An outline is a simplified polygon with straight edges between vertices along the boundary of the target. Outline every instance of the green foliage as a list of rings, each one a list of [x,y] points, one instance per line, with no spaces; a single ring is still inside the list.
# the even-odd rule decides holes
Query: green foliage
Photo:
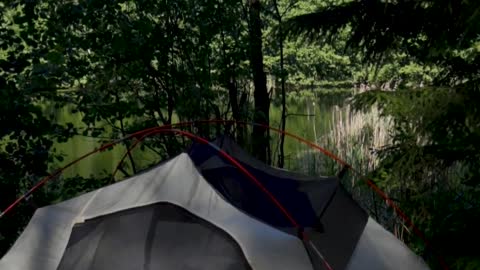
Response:
[[[420,58],[444,56],[445,51],[453,47],[465,49],[471,46],[471,41],[478,38],[478,30],[480,26],[479,7],[473,1],[454,1],[448,0],[432,1],[428,0],[420,1],[407,1],[403,0],[390,2],[377,0],[369,1],[342,1],[321,7],[315,12],[293,17],[286,26],[290,33],[296,35],[305,35],[312,40],[330,40],[345,27],[351,27],[352,31],[348,41],[349,46],[365,49],[365,57],[369,59],[386,51],[391,50],[403,51],[406,47],[408,52]]]
[[[334,81],[347,80],[351,80],[352,69],[350,55],[346,54],[342,51],[348,32],[344,31],[343,36],[330,43],[318,48],[317,44],[306,44],[300,39],[285,39],[285,35],[283,35],[284,44],[285,74],[290,89],[300,88],[314,84],[320,80]],[[270,7],[271,17],[265,17],[271,22],[265,33],[266,42],[265,51],[265,60],[267,72],[279,80],[282,75],[280,72],[279,36],[282,25],[278,21],[278,15],[276,15],[274,7]],[[315,1],[279,1],[279,12],[282,17],[282,21],[286,20],[296,15],[313,10],[319,4]],[[267,14],[270,14],[267,9]]]
[[[376,174],[380,184],[398,199],[402,201],[402,205],[415,217],[416,223],[425,229],[429,238],[433,240],[436,248],[454,259],[472,255],[467,243],[473,244],[478,239],[477,220],[480,214],[478,199],[479,185],[479,170],[478,166],[479,150],[478,126],[470,123],[480,123],[476,110],[465,106],[469,103],[470,92],[456,92],[451,89],[437,89],[408,90],[393,92],[368,92],[358,97],[355,102],[364,109],[367,104],[377,104],[381,107],[383,114],[392,117],[394,125],[392,145],[381,151],[383,176]],[[456,243],[452,248],[452,243]]]
[[[47,172],[48,167],[57,168],[64,158],[55,150],[59,143],[76,144],[79,135],[93,137],[97,142],[118,138],[147,127],[175,122],[211,118],[230,118],[249,120],[255,115],[252,102],[252,72],[260,65],[250,63],[251,49],[263,49],[265,70],[273,80],[272,87],[278,95],[282,78],[286,79],[289,122],[286,127],[317,141],[315,117],[321,118],[321,130],[331,129],[331,122],[349,123],[352,130],[355,126],[350,115],[337,118],[332,109],[353,97],[356,107],[363,110],[377,105],[382,115],[392,120],[391,143],[378,151],[381,163],[373,169],[366,155],[378,129],[368,124],[354,136],[343,141],[320,138],[344,152],[346,159],[365,168],[381,186],[396,198],[457,269],[475,268],[480,263],[463,246],[470,241],[474,242],[478,217],[480,116],[478,110],[480,71],[479,8],[474,1],[422,1],[262,0],[261,18],[264,48],[248,34],[253,23],[244,2],[232,0],[118,1],[7,1],[0,4],[0,150],[0,208],[4,208]],[[31,201],[40,206],[72,197],[110,183],[111,177],[95,175],[91,177],[63,178],[39,192]],[[0,221],[0,254],[6,250],[26,223],[34,208],[23,204],[15,213]],[[185,143],[170,136],[160,136],[142,144],[142,148],[163,158],[178,152]],[[83,123],[56,120],[46,107],[55,106],[54,111],[66,105]],[[307,128],[290,118],[305,111],[317,115],[305,120]],[[121,167],[130,173],[135,170],[135,154],[131,154]],[[334,170],[334,165],[324,161],[319,167],[314,154],[311,172],[320,167]],[[425,249],[415,238],[406,238],[420,254]],[[199,135],[210,135],[216,130],[207,127],[196,130]],[[333,138],[339,138],[346,127],[335,125]],[[443,245],[442,239],[453,241],[455,245]],[[279,118],[277,111],[270,118]]]
[[[0,127],[0,191],[0,206],[3,210],[21,194],[27,191],[39,177],[47,176],[48,162],[56,162],[60,157],[49,152],[54,142],[66,140],[75,130],[74,126],[64,127],[49,121],[38,104],[47,99],[56,99],[56,88],[62,84],[62,76],[58,63],[60,62],[48,45],[49,38],[45,37],[40,16],[42,10],[33,3],[29,2],[23,5],[0,5]],[[3,237],[0,241],[0,253],[3,253],[8,246],[16,237],[18,232],[27,221],[32,211],[30,206],[23,206],[17,212],[0,221],[0,227]],[[48,202],[48,190],[38,192],[35,198],[35,203],[41,205]],[[51,64],[49,59],[54,60]]]
[[[394,127],[391,131],[392,143],[380,151],[381,165],[374,173],[375,178],[407,211],[432,240],[434,247],[446,256],[449,263],[457,269],[479,265],[474,259],[474,252],[465,247],[473,245],[480,237],[477,229],[479,213],[478,193],[479,187],[479,151],[480,117],[478,113],[479,83],[479,56],[478,41],[480,25],[479,6],[471,1],[426,1],[353,1],[320,7],[317,11],[292,18],[285,26],[291,34],[304,36],[308,39],[331,43],[345,29],[351,29],[346,45],[350,50],[357,51],[367,68],[357,76],[368,82],[376,80],[384,87],[386,82],[395,82],[395,91],[368,91],[355,97],[354,104],[358,109],[366,109],[374,105],[379,107],[383,115],[392,119]],[[410,238],[410,243],[420,250],[424,248],[416,239]]]

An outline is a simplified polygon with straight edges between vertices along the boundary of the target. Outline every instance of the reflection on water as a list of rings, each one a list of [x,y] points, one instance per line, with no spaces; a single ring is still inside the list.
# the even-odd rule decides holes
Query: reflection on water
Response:
[[[337,104],[341,104],[346,100],[344,95],[333,96],[333,100],[337,102],[332,102],[332,96],[321,96],[306,95],[298,97],[289,96],[288,102],[287,125],[286,130],[314,142],[319,138],[327,133],[332,128],[332,121],[333,105]],[[67,170],[64,174],[65,178],[79,175],[83,177],[98,176],[108,176],[113,172],[126,151],[125,145],[118,145],[110,150],[95,154],[78,163]],[[54,169],[62,166],[100,146],[104,141],[101,139],[80,135],[78,135],[63,143],[56,143],[53,150],[64,155],[64,161],[55,163],[55,165],[50,166]],[[82,121],[82,114],[77,112],[73,114],[69,106],[57,108],[51,105],[44,105],[44,111],[59,123],[65,124],[69,122],[74,124],[74,126],[85,130],[86,126]],[[298,143],[298,141],[285,137],[285,163],[287,168],[294,168],[294,161],[298,159],[299,154],[306,150],[306,147]],[[137,149],[132,152],[135,162],[139,164],[139,167],[143,167],[157,160],[159,157],[149,150],[143,150]],[[276,127],[280,127],[281,114],[281,107],[274,102],[272,102],[270,115],[271,126]],[[278,147],[279,135],[271,132],[272,156],[274,163],[278,156]],[[108,127],[107,123],[97,123],[98,126]]]

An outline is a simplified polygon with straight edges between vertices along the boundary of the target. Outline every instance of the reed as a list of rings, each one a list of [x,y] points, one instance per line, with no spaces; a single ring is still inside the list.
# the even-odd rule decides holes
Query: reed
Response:
[[[361,172],[366,174],[375,169],[379,161],[377,154],[378,150],[390,144],[389,130],[391,127],[391,119],[382,117],[378,109],[374,108],[367,112],[357,112],[353,110],[349,104],[342,106],[333,106],[331,113],[330,126],[329,130],[316,139],[316,143],[330,151],[349,163]],[[325,174],[333,174],[339,168],[330,163],[328,158],[324,158],[317,152],[302,147],[299,148],[295,157],[296,161],[296,168],[306,173]],[[311,170],[315,167],[315,171]]]
[[[390,131],[392,127],[392,120],[381,116],[379,110],[374,107],[366,112],[360,112],[353,110],[348,103],[342,106],[334,106],[331,111],[330,128],[329,130],[316,139],[316,143],[321,146],[330,151],[351,165],[363,175],[368,175],[378,167],[380,159],[377,154],[379,150],[391,143]],[[387,207],[386,203],[357,177],[349,173],[342,180],[342,184],[358,203],[373,217],[382,224],[393,232],[398,231],[397,235],[400,239],[403,231],[399,229],[398,219],[396,220],[391,210]],[[341,169],[339,164],[315,150],[307,149],[303,147],[296,154],[293,169],[311,175],[336,175]]]

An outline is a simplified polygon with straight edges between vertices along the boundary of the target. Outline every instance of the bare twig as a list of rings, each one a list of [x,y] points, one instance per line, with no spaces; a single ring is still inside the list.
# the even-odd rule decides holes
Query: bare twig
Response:
[[[286,114],[286,117],[291,116],[305,116],[303,117],[315,116],[315,114],[305,114],[293,113],[291,114]]]

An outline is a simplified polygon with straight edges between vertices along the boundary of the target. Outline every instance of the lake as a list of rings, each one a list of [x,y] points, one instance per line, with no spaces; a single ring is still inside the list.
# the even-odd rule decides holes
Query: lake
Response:
[[[288,98],[288,113],[286,130],[314,142],[327,135],[336,124],[333,116],[336,105],[342,105],[346,99],[345,91],[339,91],[337,96],[333,90],[325,91],[319,91],[314,97],[310,92],[304,93],[290,94]],[[126,146],[118,145],[111,150],[95,154],[74,165],[64,173],[63,177],[72,177],[78,175],[83,177],[100,176],[108,176],[114,171],[126,151]],[[64,161],[51,165],[52,170],[62,166],[88,152],[94,150],[107,140],[104,139],[78,135],[63,143],[56,143],[53,150],[64,155]],[[55,108],[51,106],[45,106],[45,111],[53,116],[58,123],[72,122],[76,127],[87,127],[82,121],[82,113],[71,113],[71,107]],[[286,137],[285,142],[285,167],[292,169],[298,167],[298,158],[299,154],[310,150],[296,140]],[[141,167],[159,159],[158,155],[147,149],[143,151],[138,149],[132,152],[135,162]],[[281,108],[277,102],[272,102],[270,113],[270,126],[280,128]],[[271,135],[272,155],[274,159],[278,156],[278,134],[272,131]]]

